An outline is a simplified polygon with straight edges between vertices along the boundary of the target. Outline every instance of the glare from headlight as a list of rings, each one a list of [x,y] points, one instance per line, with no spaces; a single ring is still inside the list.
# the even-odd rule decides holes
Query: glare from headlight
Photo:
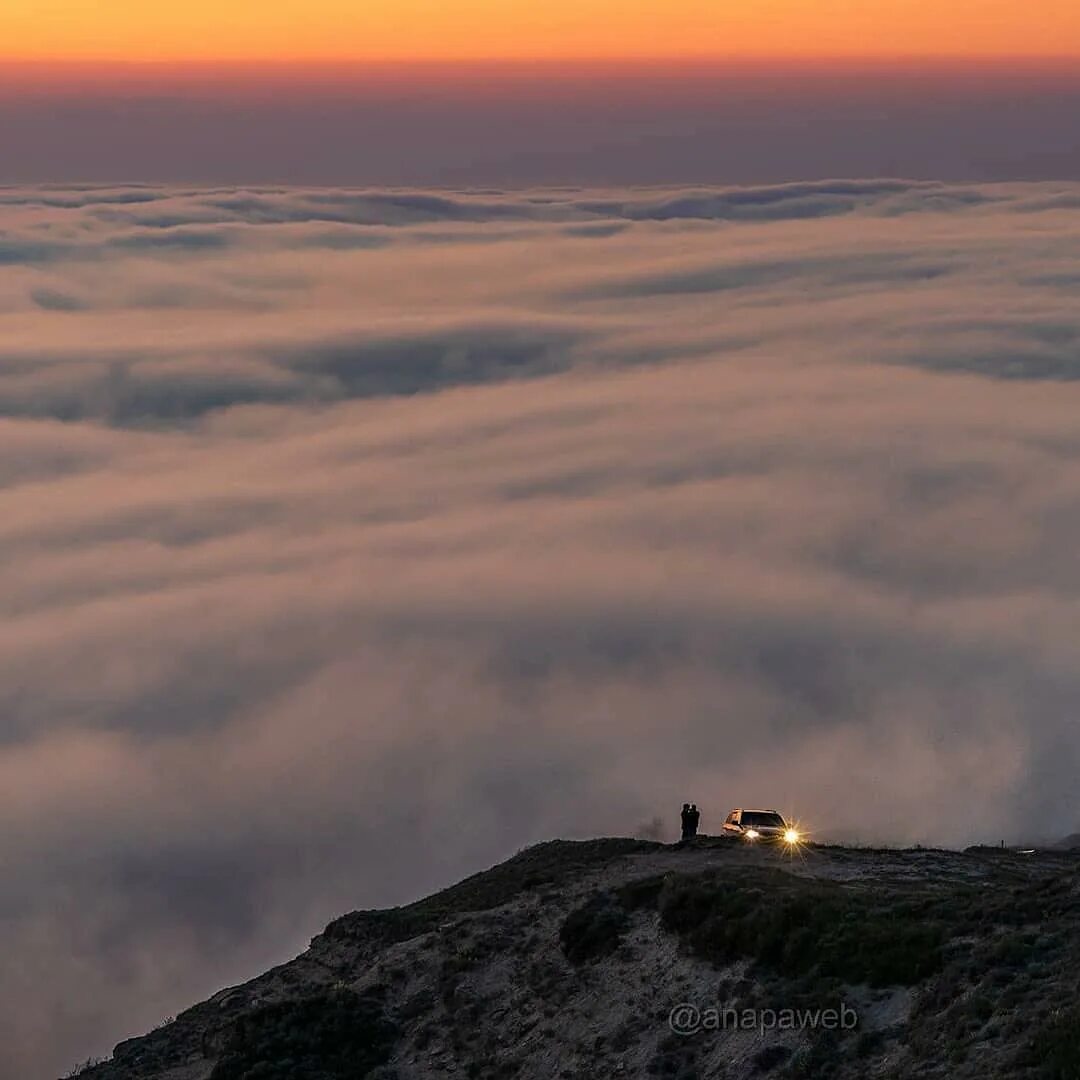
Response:
[[[800,838],[797,829],[790,828],[785,831],[784,838],[786,843],[793,844],[798,843]]]
[[[757,830],[752,829],[748,829],[744,834],[747,840],[753,840],[758,838],[759,834]]]

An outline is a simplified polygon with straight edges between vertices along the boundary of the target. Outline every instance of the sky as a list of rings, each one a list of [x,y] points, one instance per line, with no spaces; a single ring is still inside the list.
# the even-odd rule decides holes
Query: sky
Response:
[[[566,57],[721,56],[864,56],[869,55],[1080,56],[1080,11],[1072,0],[951,0],[772,0],[676,0],[659,6],[654,0],[550,0],[542,4],[508,3],[502,0],[248,0],[147,3],[134,0],[6,0],[2,56],[21,59],[142,61],[231,60],[387,60]]]
[[[717,0],[555,0],[541,5],[499,0],[190,0],[184,3],[135,3],[130,0],[6,0],[0,49],[0,183],[364,184],[461,186],[559,184],[756,184],[846,176],[892,176],[954,180],[1072,179],[1080,166],[1080,8],[1071,0],[746,0],[738,4]]]
[[[850,61],[843,63],[773,60],[765,62],[538,63],[330,65],[0,66],[0,183],[68,183],[303,184],[467,187],[596,184],[757,184],[857,176],[973,181],[1070,179],[1080,175],[1080,63],[1072,61]]]
[[[513,192],[214,186],[29,187],[0,190],[0,788],[0,1003],[0,1076],[48,1077],[293,954],[342,911],[405,902],[549,837],[632,834],[693,798],[709,833],[735,804],[774,804],[828,837],[948,845],[1065,835],[1080,826],[1076,705],[1080,695],[1080,435],[1080,184],[832,181],[753,187],[527,189]]]

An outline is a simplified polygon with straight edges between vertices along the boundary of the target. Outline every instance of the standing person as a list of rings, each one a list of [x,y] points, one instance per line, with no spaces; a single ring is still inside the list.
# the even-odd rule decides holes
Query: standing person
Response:
[[[700,818],[700,813],[697,808],[696,804],[690,804],[688,820],[689,828],[689,838],[692,839],[696,837]]]
[[[692,814],[690,803],[684,803],[681,812],[681,842],[687,842],[693,835],[690,823]]]

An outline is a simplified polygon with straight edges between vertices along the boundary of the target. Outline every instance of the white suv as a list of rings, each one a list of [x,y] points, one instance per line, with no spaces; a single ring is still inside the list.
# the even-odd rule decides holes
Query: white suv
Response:
[[[800,839],[799,833],[778,811],[770,810],[737,808],[730,813],[723,824],[723,835],[730,837],[737,837],[749,842],[781,842],[791,845],[797,844]]]

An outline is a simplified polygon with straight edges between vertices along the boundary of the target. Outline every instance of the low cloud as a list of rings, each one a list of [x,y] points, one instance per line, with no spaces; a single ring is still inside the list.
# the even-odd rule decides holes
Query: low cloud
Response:
[[[3,1075],[54,1075],[221,986],[287,957],[341,910],[405,901],[550,835],[621,834],[693,797],[704,809],[706,832],[739,802],[778,804],[823,833],[872,841],[960,844],[1070,833],[1077,827],[1078,578],[1072,539],[1080,522],[1080,437],[1076,435],[1079,317],[1062,277],[1075,272],[1080,221],[1062,186],[925,187],[888,182],[771,193],[598,192],[362,197],[383,245],[305,250],[298,238],[326,233],[326,220],[303,215],[343,195],[281,191],[261,224],[246,193],[141,190],[135,208],[216,208],[245,219],[163,227],[101,219],[94,191],[6,193],[3,236],[53,236],[70,254],[10,263],[0,284],[0,793],[4,967],[1,972]],[[848,200],[847,209],[767,220],[631,212],[641,206],[773,206],[795,200]],[[243,230],[221,245],[119,243],[174,228]]]

